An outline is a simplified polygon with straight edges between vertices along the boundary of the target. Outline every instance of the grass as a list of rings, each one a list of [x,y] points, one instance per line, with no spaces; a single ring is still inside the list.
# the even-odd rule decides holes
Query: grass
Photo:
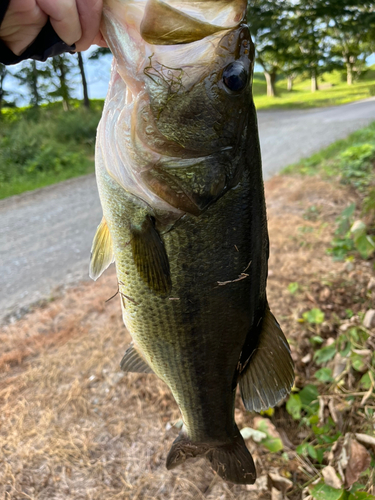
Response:
[[[266,96],[266,83],[263,75],[260,73],[255,74],[253,91],[255,104],[258,110],[277,109],[303,109],[319,107],[335,106],[368,98],[374,95],[375,91],[375,68],[371,67],[355,84],[349,87],[343,79],[346,75],[338,71],[322,75],[319,84],[322,89],[312,94],[310,87],[310,81],[299,78],[295,81],[293,91],[287,92],[287,81],[282,78],[276,84],[277,97],[271,98]]]

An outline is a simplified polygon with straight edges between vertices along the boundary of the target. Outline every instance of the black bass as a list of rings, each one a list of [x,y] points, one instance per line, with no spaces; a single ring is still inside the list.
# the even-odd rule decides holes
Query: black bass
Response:
[[[96,173],[103,213],[103,219],[94,238],[90,269],[90,276],[96,280],[114,259],[116,266],[124,320],[133,340],[121,363],[124,371],[154,373],[168,385],[180,409],[184,425],[167,458],[167,468],[172,468],[192,457],[205,456],[220,476],[235,483],[252,484],[256,478],[254,463],[234,420],[234,405],[237,383],[247,410],[258,411],[272,407],[289,393],[294,379],[293,365],[288,344],[267,303],[266,287],[269,246],[256,114],[252,99],[252,80],[254,49],[245,19],[246,0],[106,0],[102,30],[114,57],[110,86],[97,136]]]

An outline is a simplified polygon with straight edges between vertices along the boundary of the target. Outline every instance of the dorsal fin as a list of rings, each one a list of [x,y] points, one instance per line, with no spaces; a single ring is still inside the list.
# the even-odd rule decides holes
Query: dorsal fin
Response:
[[[112,241],[105,218],[103,217],[101,222],[98,227],[92,244],[90,261],[89,276],[96,281],[114,260]]]
[[[136,373],[154,373],[142,355],[137,349],[133,343],[131,343],[124,355],[121,361],[120,366],[122,371]]]
[[[142,38],[148,43],[158,45],[171,45],[189,43],[200,40],[225,28],[207,23],[194,18],[172,7],[166,3],[160,0],[149,0],[146,6],[144,16],[142,20],[140,30]]]
[[[254,411],[259,412],[275,406],[277,403],[289,394],[294,382],[294,365],[291,355],[288,343],[278,323],[273,315],[270,311],[267,304],[261,326],[261,331],[257,347],[254,349],[240,374],[239,383],[242,397],[245,407],[249,411]]]

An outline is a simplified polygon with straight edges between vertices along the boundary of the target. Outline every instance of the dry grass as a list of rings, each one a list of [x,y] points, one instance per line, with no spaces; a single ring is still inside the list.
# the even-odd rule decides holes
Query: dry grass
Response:
[[[178,409],[165,385],[151,375],[125,375],[119,371],[119,363],[130,338],[122,323],[119,299],[104,302],[117,291],[113,268],[97,283],[82,284],[69,290],[61,297],[0,330],[1,353],[0,358],[0,498],[16,500],[89,499],[213,499],[218,500],[271,498],[267,486],[257,489],[226,484],[212,473],[204,460],[186,464],[175,471],[169,472],[165,469],[165,457],[178,431],[169,425],[179,419]],[[295,318],[315,302],[322,306],[324,295],[313,283],[324,278],[334,280],[347,273],[342,263],[334,263],[324,252],[332,236],[332,222],[347,202],[349,194],[319,180],[279,177],[267,184],[271,246],[269,300],[273,311],[280,321],[292,343],[293,354],[297,362],[304,350]],[[288,463],[248,440],[248,445],[254,456],[260,477],[274,468],[283,473],[292,473],[295,481],[300,473],[300,464],[291,450]],[[278,422],[280,434],[290,447],[295,433],[286,415],[287,428],[279,414]],[[253,416],[243,412],[239,399],[236,417],[240,427],[251,424]],[[304,293],[297,300],[287,291],[287,285],[294,280],[304,287]],[[305,220],[306,210],[312,205],[319,208],[318,220]],[[355,268],[353,279],[367,280],[365,264]],[[313,230],[301,230],[303,226]]]

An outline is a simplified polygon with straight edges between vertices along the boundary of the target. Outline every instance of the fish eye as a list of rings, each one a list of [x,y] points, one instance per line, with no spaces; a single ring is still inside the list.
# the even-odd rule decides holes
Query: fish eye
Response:
[[[239,61],[234,61],[225,68],[223,72],[223,81],[225,85],[230,91],[235,92],[240,92],[246,87],[248,79],[248,74],[243,64]]]

